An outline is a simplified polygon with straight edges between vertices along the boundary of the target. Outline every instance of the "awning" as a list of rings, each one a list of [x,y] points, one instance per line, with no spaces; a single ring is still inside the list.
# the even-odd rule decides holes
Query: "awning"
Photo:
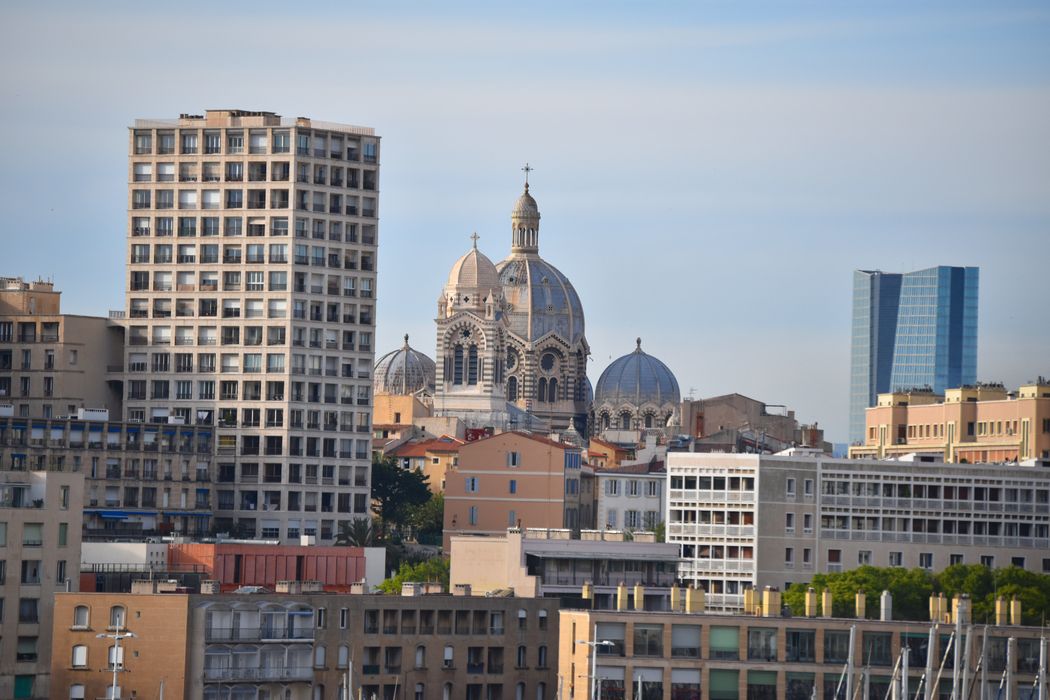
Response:
[[[166,429],[162,432],[167,436],[175,436],[177,431],[174,429]]]
[[[127,432],[136,434],[139,432],[139,428],[135,426],[127,426],[126,429]]]
[[[199,511],[163,511],[162,516],[180,516],[203,517],[210,517],[212,513],[208,512],[203,513]]]
[[[119,520],[125,520],[129,518],[128,514],[121,511],[100,511],[95,514],[104,519]]]

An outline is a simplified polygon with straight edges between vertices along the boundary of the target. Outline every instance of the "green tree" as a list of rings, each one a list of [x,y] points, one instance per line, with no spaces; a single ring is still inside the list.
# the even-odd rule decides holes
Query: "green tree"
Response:
[[[426,502],[408,509],[406,523],[412,527],[418,541],[422,543],[429,543],[440,542],[443,533],[444,501],[443,493],[433,494]]]
[[[444,557],[435,557],[414,564],[406,562],[401,564],[396,574],[382,582],[378,587],[380,591],[390,594],[399,594],[402,588],[402,584],[408,582],[434,582],[441,583],[447,590],[449,585],[450,569],[450,561]]]
[[[362,517],[340,522],[335,544],[339,546],[372,547],[377,545],[377,534],[370,519]]]
[[[382,524],[381,530],[385,533],[391,525],[396,527],[406,524],[407,514],[412,507],[422,505],[430,498],[428,479],[420,470],[406,470],[399,467],[393,457],[373,459],[371,484],[373,501]]]
[[[663,522],[661,522],[656,524],[654,531],[656,542],[662,543],[666,541],[666,524]]]

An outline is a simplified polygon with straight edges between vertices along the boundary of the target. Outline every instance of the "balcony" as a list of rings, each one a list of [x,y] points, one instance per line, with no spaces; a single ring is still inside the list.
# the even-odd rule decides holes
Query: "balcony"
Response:
[[[254,668],[213,668],[204,670],[204,682],[268,681],[309,681],[313,679],[314,673],[313,667],[307,666],[280,666],[282,667]]]

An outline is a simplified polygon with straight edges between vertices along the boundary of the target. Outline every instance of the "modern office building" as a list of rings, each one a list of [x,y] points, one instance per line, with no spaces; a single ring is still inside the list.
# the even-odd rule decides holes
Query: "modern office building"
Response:
[[[1015,392],[1009,392],[1001,385],[984,384],[948,389],[943,396],[927,390],[879,394],[877,406],[867,409],[865,438],[862,445],[850,447],[849,453],[852,458],[896,458],[915,453],[932,456],[939,461],[976,463],[987,462],[1025,462],[1050,459],[1050,381],[1040,376],[1036,381],[1022,386]]]
[[[69,471],[82,474],[83,538],[90,540],[119,538],[140,539],[170,535],[196,537],[212,535],[214,508],[221,503],[233,515],[233,473],[222,475],[228,480],[217,503],[215,496],[214,443],[213,426],[110,421],[107,411],[80,412],[78,418],[26,419],[15,417],[0,418],[0,468],[58,471]]]
[[[49,682],[53,597],[58,591],[77,590],[81,542],[80,524],[83,493],[83,475],[73,472],[10,470],[6,463],[0,471],[0,622],[3,632],[0,636],[0,698],[49,698]]]
[[[331,542],[339,523],[369,513],[370,415],[375,314],[379,157],[379,139],[372,129],[240,110],[210,110],[204,115],[184,115],[172,120],[138,120],[129,130],[128,244],[124,418],[129,421],[214,425],[218,472],[231,478],[232,512],[214,521],[217,529],[245,535],[298,541],[297,532]]]
[[[810,581],[815,573],[838,572],[867,564],[939,571],[955,563],[982,564],[992,567],[1016,566],[1038,572],[1050,572],[1050,471],[1037,467],[832,459],[819,456],[778,456],[739,454],[708,454],[674,452],[668,454],[668,510],[667,541],[681,546],[680,579],[705,589],[710,607],[740,609],[745,588],[771,586],[786,588],[790,583]]]
[[[947,388],[976,383],[977,376],[978,268],[939,266],[904,274],[862,270],[854,271],[851,365],[850,442],[855,444],[864,440],[864,410],[875,405],[877,394],[930,386],[935,393],[943,393]]]
[[[328,700],[333,698],[502,699],[555,700],[557,687],[558,600],[428,594],[424,585],[407,584],[403,595],[267,594],[190,595],[175,593],[127,595],[99,594],[59,594],[55,606],[53,670],[54,698],[108,698],[114,663],[118,671],[118,697],[207,699],[276,698],[291,700]],[[134,634],[115,651],[112,639],[99,639],[96,634],[120,627]]]
[[[20,417],[55,417],[73,415],[80,409],[108,409],[119,414],[121,398],[118,381],[107,381],[107,370],[121,364],[123,342],[121,330],[111,325],[108,318],[61,314],[60,292],[55,290],[53,283],[40,280],[28,282],[19,277],[0,277],[0,415],[9,411]]]
[[[940,620],[935,627],[929,622],[839,618],[781,616],[777,591],[765,592],[777,602],[776,609],[738,616],[706,612],[699,605],[692,611],[561,610],[558,673],[562,681],[562,698],[636,700],[793,700],[907,697],[934,698],[1035,698],[1040,696],[1040,646],[1046,644],[1042,628],[1020,626],[1020,621],[997,620],[995,624],[972,624],[964,617],[958,629],[953,615]]]

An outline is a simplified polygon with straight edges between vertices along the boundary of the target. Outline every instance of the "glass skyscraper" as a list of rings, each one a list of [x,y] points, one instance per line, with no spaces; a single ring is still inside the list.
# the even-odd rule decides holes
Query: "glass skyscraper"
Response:
[[[860,270],[854,272],[853,319],[851,360],[850,443],[864,441],[865,409],[875,404],[877,394],[906,389],[928,387],[938,394],[946,389],[976,382],[977,363],[978,268],[940,266],[903,274]]]

